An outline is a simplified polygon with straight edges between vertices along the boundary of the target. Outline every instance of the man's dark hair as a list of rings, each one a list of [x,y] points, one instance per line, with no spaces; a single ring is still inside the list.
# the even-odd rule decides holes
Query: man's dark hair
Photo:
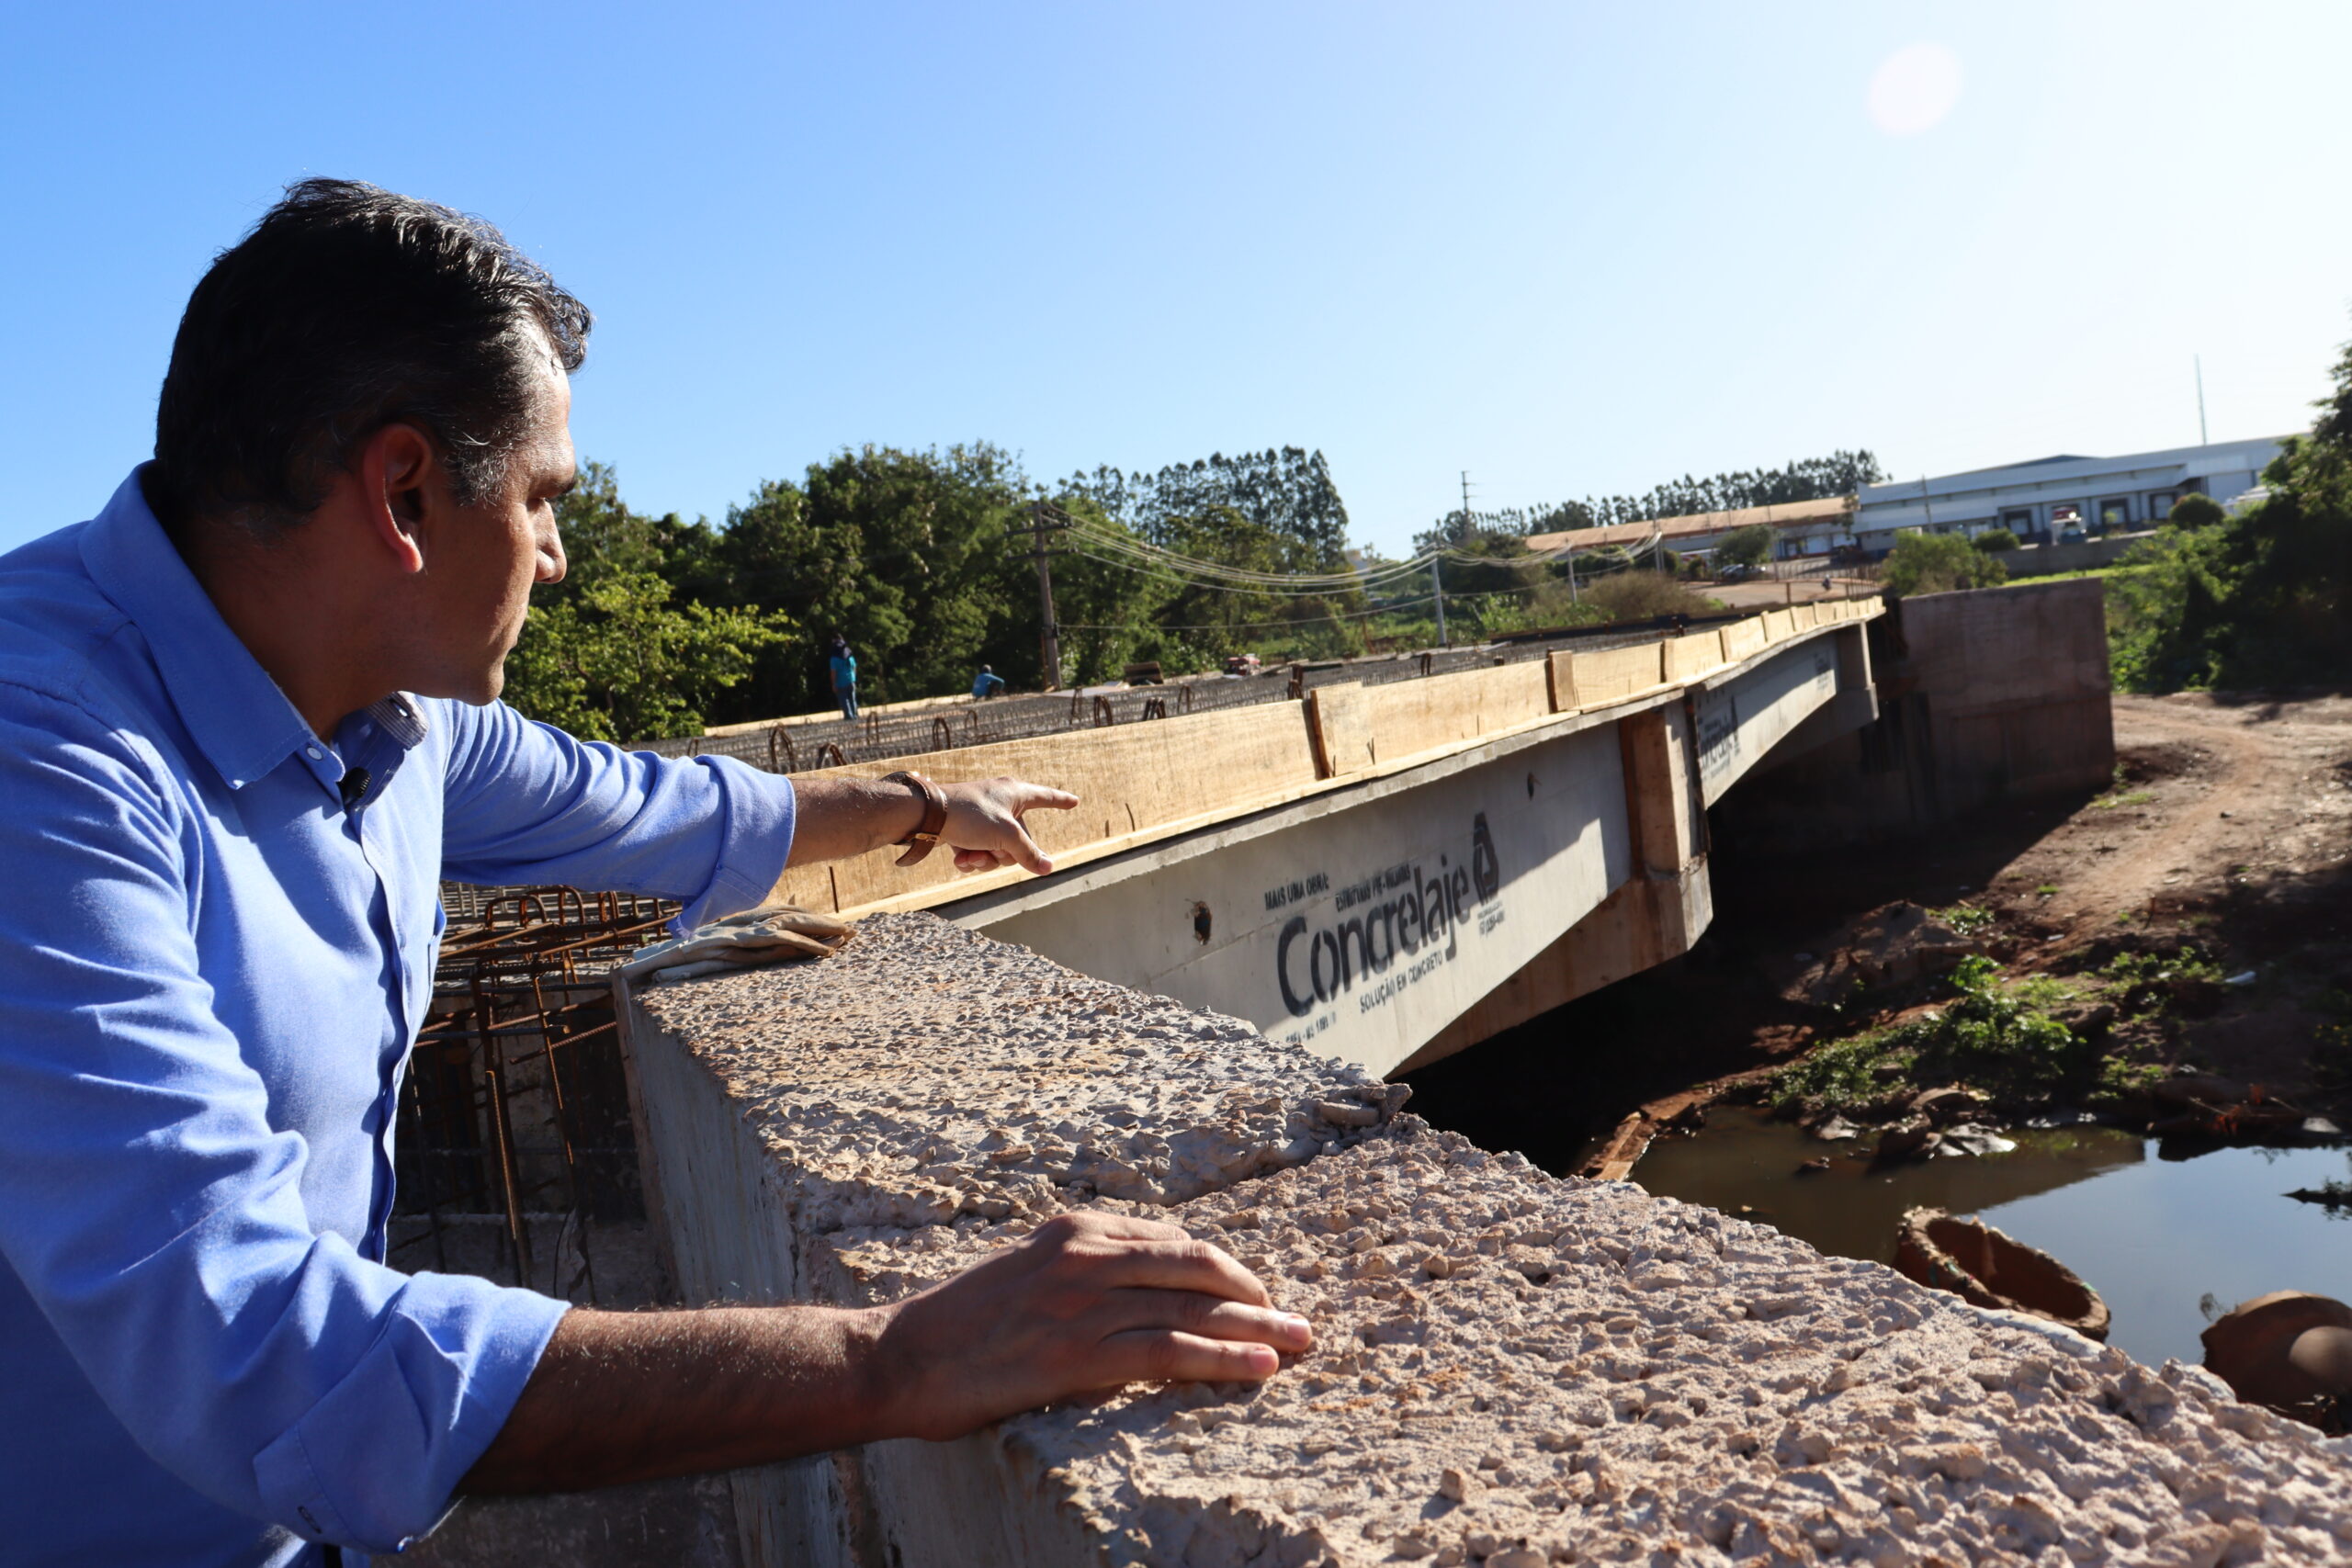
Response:
[[[417,424],[437,444],[459,504],[472,504],[495,487],[532,417],[548,348],[568,374],[583,361],[591,313],[486,221],[361,183],[321,178],[295,183],[243,239],[219,256],[194,291],[180,323],[160,399],[150,500],[175,529],[198,517],[232,519],[267,539],[316,509],[359,442],[394,421]]]

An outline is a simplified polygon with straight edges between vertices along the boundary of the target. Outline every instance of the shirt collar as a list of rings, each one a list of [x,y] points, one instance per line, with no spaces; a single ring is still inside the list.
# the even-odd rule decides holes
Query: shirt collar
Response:
[[[270,773],[290,754],[317,743],[306,722],[220,615],[150,509],[134,468],[101,513],[82,532],[79,548],[95,584],[135,623],[187,732],[232,790]],[[422,708],[397,693],[367,710],[402,747],[413,747],[424,734]]]
[[[405,750],[413,750],[429,731],[429,718],[422,705],[410,694],[397,692],[371,705],[364,711],[367,717]]]

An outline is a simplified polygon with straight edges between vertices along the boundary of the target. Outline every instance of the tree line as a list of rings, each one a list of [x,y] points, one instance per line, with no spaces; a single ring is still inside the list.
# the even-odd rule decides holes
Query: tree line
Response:
[[[1450,512],[1416,538],[1419,548],[1467,544],[1480,534],[1511,536],[1561,532],[1855,494],[1862,484],[1883,482],[1888,476],[1871,451],[1860,449],[1794,460],[1781,468],[1729,471],[1702,479],[1688,475],[1659,484],[1638,495],[1603,495],[1537,506]]]
[[[2108,582],[2110,651],[2118,683],[2134,691],[2285,688],[2352,682],[2352,344],[2346,344],[2332,371],[2333,391],[2314,404],[2320,413],[2309,434],[2290,438],[2263,475],[2261,497],[2235,513],[2180,502],[2155,538],[2135,548]]]
[[[1042,501],[1074,525],[1046,534],[1066,682],[1115,680],[1131,662],[1156,661],[1171,673],[1208,669],[1241,650],[1277,660],[1363,653],[1374,626],[1397,637],[1426,635],[1429,590],[1418,580],[1378,604],[1360,591],[1303,592],[1213,581],[1177,563],[1142,565],[1121,542],[1280,577],[1347,570],[1349,513],[1322,452],[1287,446],[1130,472],[1106,467],[1041,483],[1002,447],[980,442],[922,451],[865,446],[808,466],[797,479],[765,479],[718,521],[642,513],[628,504],[614,469],[592,461],[557,509],[571,566],[565,581],[540,590],[509,668],[508,697],[519,710],[591,739],[639,739],[697,733],[703,727],[822,710],[831,703],[825,647],[838,634],[853,648],[868,704],[965,690],[984,662],[1018,690],[1045,684],[1029,509]],[[1449,610],[1467,628],[1498,629],[1535,613],[1557,570],[1524,559],[1523,535],[1644,508],[1700,509],[1804,496],[1878,470],[1866,451],[1790,464],[1785,469],[1672,481],[1645,495],[1471,517],[1469,528],[1421,542],[1467,549],[1482,562],[1446,572]]]
[[[1139,569],[1088,536],[1124,536],[1197,558],[1277,573],[1343,570],[1347,516],[1322,454],[1287,447],[1129,475],[1105,468],[1051,485],[1034,482],[1004,448],[982,442],[920,452],[867,446],[808,466],[797,480],[764,480],[718,523],[644,514],[628,505],[613,468],[592,461],[556,509],[571,566],[564,581],[540,589],[508,668],[508,698],[521,711],[590,739],[639,739],[694,733],[707,726],[820,710],[831,704],[825,647],[838,634],[854,650],[868,703],[965,690],[984,662],[1017,688],[1042,685],[1041,614],[1028,531],[1030,504],[1044,500],[1080,525],[1047,537],[1065,682],[1115,679],[1129,661],[1157,659],[1182,671],[1204,667],[1240,647],[1276,643],[1306,653],[1352,650],[1350,616],[1363,609],[1362,596],[1230,592],[1191,581],[1178,569]]]

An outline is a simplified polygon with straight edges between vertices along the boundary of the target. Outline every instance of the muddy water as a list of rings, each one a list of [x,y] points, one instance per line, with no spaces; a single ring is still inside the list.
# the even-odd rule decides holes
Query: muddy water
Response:
[[[2065,1262],[2101,1292],[2114,1315],[2110,1341],[2152,1365],[2170,1357],[2198,1362],[2206,1313],[2275,1289],[2306,1290],[2352,1301],[2352,1224],[2282,1194],[2347,1177],[2347,1153],[2339,1149],[2216,1149],[2172,1159],[2154,1142],[2113,1129],[2091,1127],[2011,1133],[2019,1146],[2007,1155],[1941,1159],[1876,1171],[1791,1125],[1743,1108],[1718,1107],[1702,1134],[1655,1144],[1633,1175],[1649,1191],[1747,1215],[1831,1253],[1892,1262],[1895,1224],[1905,1208],[1927,1204],[1981,1217]],[[1830,1171],[1799,1176],[1800,1165],[1831,1153]]]

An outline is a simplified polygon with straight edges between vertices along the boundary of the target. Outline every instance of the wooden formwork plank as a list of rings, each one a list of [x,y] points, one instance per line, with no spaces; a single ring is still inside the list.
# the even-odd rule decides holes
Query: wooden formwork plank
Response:
[[[944,783],[1012,775],[1070,790],[1083,802],[1075,812],[1035,812],[1029,824],[1042,848],[1065,864],[1091,859],[1299,798],[1367,772],[1375,773],[1568,713],[1603,707],[1668,686],[1701,681],[1732,660],[1729,645],[1759,651],[1782,637],[1883,613],[1881,602],[1860,598],[1780,610],[1722,628],[1625,648],[1554,652],[1546,659],[1374,686],[1354,683],[1316,689],[1306,702],[1287,702],[1008,741],[819,771],[797,777],[876,777],[916,761]],[[960,879],[944,852],[910,868],[898,868],[894,847],[827,866],[788,868],[774,895],[815,908],[852,911],[876,907],[922,907],[970,895],[1019,879],[1012,870]]]
[[[1552,712],[1546,667],[1532,660],[1363,688],[1375,760],[1385,762],[1453,745],[1462,744],[1544,717]]]
[[[1620,700],[1663,683],[1664,675],[1660,644],[1652,643],[1620,649],[1554,653],[1551,657],[1555,711],[1586,709]]]
[[[1317,777],[1326,779],[1365,770],[1374,762],[1372,713],[1361,682],[1313,688],[1306,696],[1307,724],[1314,749]]]
[[[771,892],[770,900],[790,902],[808,908],[821,910],[837,910],[840,907],[836,897],[830,865],[821,863],[788,866]]]
[[[1082,803],[1075,811],[1035,810],[1026,818],[1031,833],[1049,856],[1300,791],[1317,783],[1313,748],[1301,703],[1278,703],[1010,741],[826,770],[801,777],[877,777],[915,762],[942,784],[1012,776],[1071,791]],[[944,885],[958,878],[950,855],[941,852],[910,867],[896,867],[897,848],[886,848],[831,864],[832,908],[847,909]],[[807,887],[794,869],[778,886]]]
[[[1681,683],[1698,679],[1727,661],[1724,656],[1723,635],[1712,630],[1666,639],[1662,645],[1665,681],[1671,683]]]
[[[1765,617],[1752,617],[1719,627],[1722,658],[1725,662],[1737,663],[1763,651],[1769,643]]]

